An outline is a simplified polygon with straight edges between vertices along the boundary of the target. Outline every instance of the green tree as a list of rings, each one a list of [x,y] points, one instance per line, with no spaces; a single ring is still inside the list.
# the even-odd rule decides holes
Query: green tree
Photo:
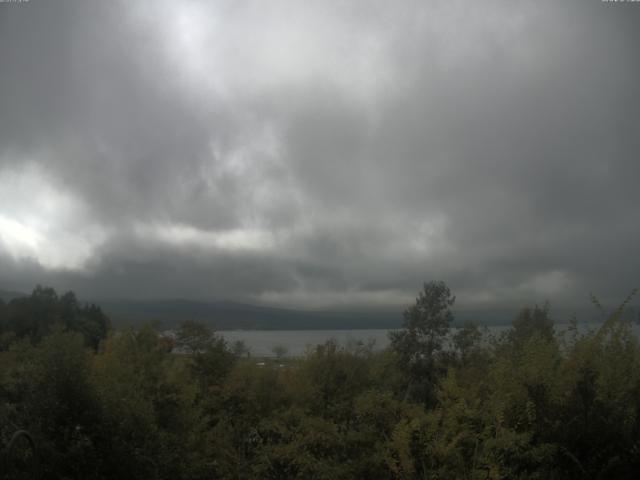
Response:
[[[352,416],[353,412],[355,397],[369,387],[371,383],[369,372],[369,360],[367,356],[350,353],[338,345],[336,341],[332,339],[310,351],[300,365],[298,372],[299,389],[296,393],[300,395],[299,399],[304,406],[311,414],[340,421],[346,420]]]
[[[212,328],[200,322],[192,320],[184,320],[175,333],[175,341],[176,347],[180,349],[184,353],[192,355],[204,351],[216,338],[215,333]]]
[[[192,320],[183,321],[176,333],[176,344],[179,352],[189,355],[189,366],[204,395],[213,386],[220,385],[237,360],[237,356],[229,349],[225,340],[206,325]]]
[[[9,338],[6,334],[10,332],[14,338],[27,338],[34,344],[52,332],[57,324],[65,331],[81,333],[86,344],[95,350],[106,337],[109,329],[109,320],[99,307],[93,304],[80,305],[74,293],[68,292],[59,297],[53,288],[37,286],[30,296],[15,298],[4,308],[4,327],[0,326],[0,333],[4,333],[4,339]]]
[[[465,363],[473,353],[478,351],[482,337],[482,333],[478,325],[472,322],[466,322],[463,326],[457,330],[452,339],[453,345],[459,355],[462,362]]]
[[[161,479],[190,478],[211,478],[211,469],[206,459],[205,448],[201,440],[204,436],[205,422],[196,404],[197,386],[192,382],[186,366],[180,357],[169,353],[163,340],[149,325],[139,330],[126,330],[112,335],[107,341],[103,352],[96,357],[94,372],[94,379],[101,401],[103,420],[99,428],[99,446],[103,463],[101,468],[104,478]]]
[[[99,399],[91,381],[91,355],[85,346],[82,336],[77,333],[65,333],[59,329],[43,339],[36,347],[24,342],[16,343],[10,352],[4,353],[14,360],[5,369],[0,388],[0,422],[2,426],[11,425],[13,429],[22,428],[30,431],[36,440],[44,478],[86,478],[94,468],[94,463],[102,453],[96,447],[96,426],[101,422]]]
[[[541,308],[537,304],[533,309],[528,307],[521,310],[517,317],[512,322],[512,329],[509,334],[511,340],[516,346],[520,346],[534,335],[539,336],[547,340],[554,339],[554,323],[550,316],[550,307],[548,302],[545,302]]]
[[[435,400],[435,387],[438,377],[443,371],[442,366],[439,362],[439,355],[442,350],[453,319],[451,308],[455,302],[455,298],[446,284],[441,281],[432,281],[423,285],[423,289],[419,294],[414,305],[405,310],[404,315],[403,329],[390,333],[391,347],[398,355],[401,368],[407,373],[409,381],[406,393],[427,405],[431,405]]]

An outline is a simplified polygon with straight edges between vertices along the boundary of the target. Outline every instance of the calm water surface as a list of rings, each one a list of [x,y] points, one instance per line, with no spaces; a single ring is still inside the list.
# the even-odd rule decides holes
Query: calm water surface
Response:
[[[265,357],[275,356],[274,350],[278,347],[284,347],[285,356],[302,356],[308,348],[324,343],[332,338],[342,346],[373,343],[373,350],[380,350],[386,348],[389,344],[388,334],[390,330],[384,329],[365,329],[361,330],[280,330],[276,331],[250,330],[218,331],[231,345],[237,341],[243,341],[248,348],[252,356]],[[498,326],[488,328],[490,334],[497,334],[509,327]]]
[[[231,345],[238,340],[243,341],[248,348],[252,356],[263,357],[275,357],[274,348],[283,347],[285,356],[302,356],[308,348],[324,343],[333,338],[342,346],[355,345],[360,342],[366,344],[373,341],[373,350],[380,350],[386,348],[389,344],[388,334],[390,330],[384,329],[364,329],[360,330],[276,330],[272,331],[258,330],[246,330],[218,331]],[[507,326],[492,326],[486,328],[486,334],[496,336],[511,327]],[[579,325],[580,330],[596,329],[600,324],[584,323]],[[556,324],[556,331],[561,332],[567,329],[568,324]],[[640,328],[637,324],[633,327],[637,336],[640,332]]]
[[[374,349],[384,349],[389,343],[387,334],[389,330],[383,329],[372,329],[370,330],[279,330],[275,331],[253,330],[218,331],[231,345],[239,340],[244,342],[249,349],[252,356],[268,357],[275,356],[273,349],[277,347],[284,347],[286,356],[302,356],[307,348],[322,344],[331,339],[335,339],[340,345],[346,346],[351,343],[375,341]]]

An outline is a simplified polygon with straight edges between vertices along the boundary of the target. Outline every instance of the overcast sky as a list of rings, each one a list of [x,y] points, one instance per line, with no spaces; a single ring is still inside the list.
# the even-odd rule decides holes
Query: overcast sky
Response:
[[[30,290],[37,282],[75,291],[82,297],[230,299],[305,307],[400,305],[412,302],[423,281],[445,279],[464,307],[493,307],[549,301],[553,304],[587,304],[589,291],[619,300],[640,283],[640,3],[606,3],[599,0],[559,1],[195,1],[32,1],[0,4],[0,289]]]

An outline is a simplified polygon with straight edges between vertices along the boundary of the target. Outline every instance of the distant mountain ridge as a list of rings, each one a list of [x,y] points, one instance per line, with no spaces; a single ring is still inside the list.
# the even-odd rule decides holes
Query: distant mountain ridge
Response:
[[[210,325],[217,330],[328,330],[351,329],[393,329],[402,327],[402,308],[395,311],[389,309],[343,310],[314,310],[292,309],[227,301],[200,301],[181,299],[159,300],[109,300],[95,301],[111,319],[114,326],[135,325],[151,322],[159,322],[166,328],[174,327],[184,320],[196,320]],[[468,321],[487,326],[509,325],[519,312],[520,308],[473,309],[453,309],[455,320],[454,325],[461,325]],[[598,322],[603,320],[599,312],[589,306],[579,309],[563,308],[551,309],[551,317],[558,323],[567,323],[575,313],[579,322]]]
[[[361,310],[308,310],[250,304],[226,300],[214,301],[204,301],[181,299],[147,300],[117,299],[89,300],[100,306],[115,327],[138,326],[147,323],[159,323],[162,328],[173,328],[185,320],[195,320],[209,325],[218,330],[322,330],[393,329],[402,327],[402,307],[397,310],[365,308]],[[504,308],[479,310],[453,309],[456,325],[460,325],[468,321],[481,325],[509,325],[517,314],[520,308]],[[588,306],[577,311],[570,309],[552,309],[552,318],[558,323],[566,323],[575,311],[580,322],[597,322],[603,320],[596,310]],[[7,290],[0,290],[0,298],[6,303],[12,299],[27,296],[25,293]],[[635,313],[638,322],[640,323],[640,313]]]
[[[0,288],[0,297],[4,302],[8,302],[13,299],[28,296],[27,294],[19,292],[7,290],[1,290]]]
[[[114,325],[138,325],[142,323],[158,321],[169,329],[184,320],[194,320],[209,324],[218,330],[241,329],[286,330],[323,329],[355,329],[400,328],[402,321],[401,312],[317,311],[297,310],[240,303],[229,301],[215,301],[211,302],[175,299],[171,300],[110,300],[96,301],[110,318]]]

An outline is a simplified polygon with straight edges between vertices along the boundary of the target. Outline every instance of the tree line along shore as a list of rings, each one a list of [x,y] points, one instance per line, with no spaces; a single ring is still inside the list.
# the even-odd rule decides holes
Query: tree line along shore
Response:
[[[37,287],[31,295],[0,302],[0,470],[2,478],[119,479],[488,479],[635,478],[640,468],[640,347],[627,310],[635,290],[596,330],[582,331],[574,324],[562,334],[556,333],[548,305],[527,307],[516,313],[510,328],[490,339],[473,323],[452,331],[454,296],[444,282],[425,282],[414,303],[403,312],[403,327],[390,333],[390,347],[376,352],[367,344],[340,345],[333,340],[311,348],[302,358],[259,362],[248,358],[241,345],[230,345],[207,325],[184,321],[170,338],[150,326],[115,330],[99,306],[81,303],[72,292],[58,295],[52,288]]]

